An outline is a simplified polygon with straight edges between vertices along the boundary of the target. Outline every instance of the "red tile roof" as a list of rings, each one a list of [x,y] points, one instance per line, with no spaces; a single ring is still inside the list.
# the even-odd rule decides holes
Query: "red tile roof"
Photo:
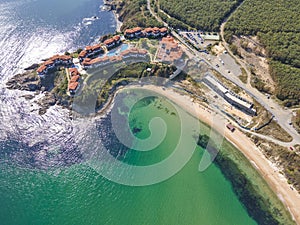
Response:
[[[160,29],[158,27],[154,27],[153,29],[152,27],[153,32],[158,33],[156,32],[160,32]]]
[[[105,40],[104,43],[106,45],[110,45],[114,43],[116,41],[112,38]]]
[[[55,62],[51,60],[47,60],[47,61],[43,63],[43,65],[48,66],[49,65],[53,65],[54,63]]]
[[[161,28],[160,27],[160,32],[163,33],[168,31],[169,30],[165,27]]]
[[[48,68],[44,65],[41,65],[37,70],[38,73],[40,73],[47,69]]]
[[[88,51],[84,50],[80,52],[78,56],[80,58],[84,58],[87,54],[87,52]]]
[[[78,69],[76,68],[69,68],[69,73],[70,71],[71,76],[78,75],[79,75]]]
[[[79,83],[77,82],[72,82],[71,84],[70,82],[68,86],[69,90],[76,90],[77,86],[78,88]]]
[[[146,29],[145,27],[144,32],[148,33],[153,32],[153,29],[150,27],[147,28]]]
[[[119,35],[117,35],[112,38],[116,41],[119,41],[121,39]]]
[[[70,83],[75,82],[77,82],[79,80],[80,76],[78,75],[74,75],[76,76],[72,76],[71,80],[70,78]]]
[[[125,35],[127,34],[131,35],[129,34],[133,34],[141,32],[143,30],[139,27],[137,27],[130,29],[126,29],[125,31]]]

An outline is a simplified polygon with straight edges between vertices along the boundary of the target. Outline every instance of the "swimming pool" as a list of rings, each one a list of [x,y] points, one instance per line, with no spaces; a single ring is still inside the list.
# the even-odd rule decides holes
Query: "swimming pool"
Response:
[[[129,48],[129,44],[122,44],[122,45],[116,48],[109,51],[106,55],[107,56],[113,56],[117,55],[126,50]]]

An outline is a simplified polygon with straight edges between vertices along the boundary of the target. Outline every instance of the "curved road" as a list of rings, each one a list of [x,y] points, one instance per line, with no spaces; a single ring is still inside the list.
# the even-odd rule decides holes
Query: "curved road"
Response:
[[[273,115],[277,123],[288,133],[293,137],[293,141],[287,143],[281,142],[270,137],[262,135],[257,134],[252,132],[253,134],[275,142],[281,145],[286,146],[291,146],[296,144],[300,144],[300,136],[294,128],[289,123],[291,120],[292,115],[292,111],[284,109],[273,100],[267,98],[264,94],[260,93],[257,89],[252,87],[248,81],[246,85],[236,76],[227,73],[222,69],[217,67],[210,62],[205,58],[203,54],[192,48],[166,23],[154,13],[150,6],[150,0],[147,0],[147,7],[149,11],[158,21],[163,23],[167,27],[171,30],[171,34],[180,41],[182,45],[183,45],[197,58],[199,58],[212,68],[217,71],[223,76],[230,81],[238,86],[242,89],[260,104]],[[221,24],[221,36],[223,44],[226,49],[236,61],[240,63],[241,67],[245,69],[249,79],[251,74],[249,71],[245,63],[232,54],[232,53],[224,39],[224,28],[226,24],[226,21]]]

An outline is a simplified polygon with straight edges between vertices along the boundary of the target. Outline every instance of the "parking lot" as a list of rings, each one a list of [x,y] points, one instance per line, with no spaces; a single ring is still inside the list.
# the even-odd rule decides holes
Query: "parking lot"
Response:
[[[220,37],[219,38],[219,34],[213,33],[204,32],[196,31],[180,31],[179,33],[182,37],[186,39],[195,46],[201,49],[205,48],[209,45],[214,43],[215,41],[219,41]]]

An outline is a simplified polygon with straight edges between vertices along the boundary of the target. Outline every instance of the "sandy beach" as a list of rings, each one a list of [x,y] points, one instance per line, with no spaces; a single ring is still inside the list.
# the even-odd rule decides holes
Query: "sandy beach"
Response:
[[[182,95],[171,89],[166,89],[158,86],[150,85],[145,85],[141,88],[153,91],[161,95],[165,96],[170,100],[174,102],[179,106],[183,108],[188,112],[210,126],[213,126],[216,130],[220,130],[224,133],[224,137],[241,151],[258,171],[272,189],[290,212],[297,224],[300,224],[300,196],[296,190],[292,190],[287,181],[276,167],[273,166],[270,162],[247,136],[237,129],[233,133],[223,127],[216,127],[217,124],[224,127],[224,117],[221,115],[217,115],[211,110],[202,106],[198,103],[195,103],[192,98],[187,95]],[[129,86],[128,88],[136,87],[140,86]],[[220,124],[219,122],[215,120],[220,120]],[[226,123],[230,121],[227,119]]]

